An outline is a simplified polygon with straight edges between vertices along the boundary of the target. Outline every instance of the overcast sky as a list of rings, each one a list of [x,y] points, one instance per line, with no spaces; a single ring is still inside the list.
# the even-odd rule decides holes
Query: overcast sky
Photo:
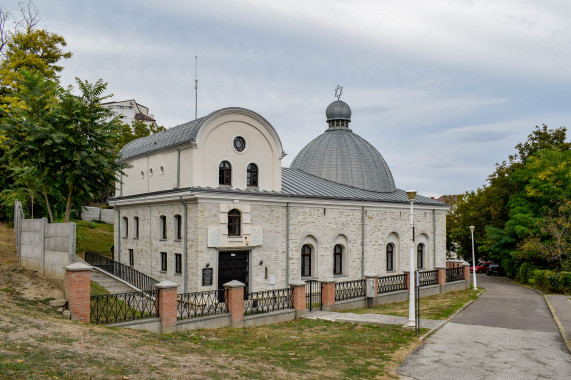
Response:
[[[42,19],[39,26],[64,36],[74,57],[64,62],[61,84],[71,84],[76,76],[91,81],[104,79],[114,100],[134,99],[149,108],[159,124],[169,127],[194,119],[194,57],[198,55],[199,117],[223,107],[238,106],[254,110],[266,118],[278,132],[287,154],[282,166],[288,166],[303,146],[326,129],[325,109],[333,99],[336,85],[344,86],[342,99],[352,108],[352,130],[372,143],[385,158],[400,189],[414,188],[424,195],[456,194],[481,187],[497,163],[507,158],[535,127],[543,123],[551,127],[567,126],[571,110],[571,2],[567,0],[465,0],[279,1],[143,1],[36,1]],[[1,0],[6,9],[16,9],[17,1]]]

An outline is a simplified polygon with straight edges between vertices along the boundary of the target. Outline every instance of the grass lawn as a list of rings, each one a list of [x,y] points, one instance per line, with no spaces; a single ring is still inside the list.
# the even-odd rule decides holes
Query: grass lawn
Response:
[[[114,226],[110,224],[95,222],[90,222],[78,220],[74,220],[77,229],[76,234],[76,250],[78,254],[87,251],[97,251],[108,252],[109,258],[111,254],[111,248],[114,243]]]
[[[426,319],[441,320],[446,319],[451,316],[454,312],[462,307],[470,301],[478,298],[481,290],[466,289],[468,290],[453,292],[426,297],[420,299],[420,314],[421,318]],[[365,314],[369,313],[390,315],[407,317],[409,305],[408,301],[377,306],[372,308],[368,308],[355,310],[349,312],[360,314]]]

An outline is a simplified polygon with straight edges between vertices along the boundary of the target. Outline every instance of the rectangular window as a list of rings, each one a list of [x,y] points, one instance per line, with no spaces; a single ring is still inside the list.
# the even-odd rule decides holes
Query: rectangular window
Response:
[[[182,255],[180,254],[175,254],[175,273],[178,274],[182,274]]]
[[[167,271],[167,254],[166,252],[162,252],[160,253],[161,257],[161,271]]]
[[[162,215],[160,217],[160,223],[161,239],[166,240],[167,238],[167,229],[166,216]]]
[[[124,238],[128,238],[128,219],[127,217],[123,217],[123,236]]]
[[[130,266],[134,266],[134,251],[133,249],[129,249],[129,264]]]
[[[139,217],[134,216],[134,238],[139,238]]]
[[[338,275],[342,274],[342,254],[340,253],[335,253],[334,272],[334,274]]]
[[[182,230],[182,220],[181,215],[175,215],[174,219],[175,221],[175,239],[177,240],[181,240]]]

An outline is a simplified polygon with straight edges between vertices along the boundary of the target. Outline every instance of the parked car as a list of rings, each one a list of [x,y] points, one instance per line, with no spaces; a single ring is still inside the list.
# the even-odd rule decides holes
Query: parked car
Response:
[[[487,275],[501,275],[503,274],[503,270],[500,265],[501,264],[494,263],[490,263],[487,270]]]
[[[476,273],[486,273],[488,268],[488,265],[491,263],[489,262],[479,262],[481,263],[477,263],[476,268],[475,266]],[[470,268],[470,272],[472,272],[474,271],[474,267],[472,265]]]

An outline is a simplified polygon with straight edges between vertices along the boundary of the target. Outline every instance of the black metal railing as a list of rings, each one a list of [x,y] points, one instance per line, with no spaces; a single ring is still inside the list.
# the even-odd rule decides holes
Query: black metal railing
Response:
[[[248,293],[244,300],[244,315],[250,315],[259,314],[282,310],[291,309],[293,308],[293,302],[292,300],[293,292],[291,288],[284,288],[282,289],[278,289]]]
[[[91,265],[101,269],[117,277],[142,290],[154,290],[154,286],[160,281],[158,281],[140,272],[129,266],[122,264],[100,254],[96,252],[85,252],[85,261]]]
[[[111,294],[105,295],[91,296],[90,309],[90,322],[97,324],[108,324],[149,318],[158,317],[158,313],[156,305],[155,291],[142,291],[135,292]]]
[[[419,271],[419,282],[418,286],[422,287],[425,286],[433,285],[438,284],[438,270],[430,270],[428,271]]]
[[[365,297],[365,280],[364,279],[360,280],[355,280],[340,282],[335,283],[335,301],[339,301]]]
[[[321,283],[316,280],[306,280],[306,308],[310,311],[317,309],[322,309],[322,300]]]
[[[214,290],[209,291],[186,293],[177,295],[177,318],[180,320],[200,317],[219,314],[228,313],[228,306],[225,301],[227,298],[227,290]]]
[[[400,290],[404,290],[408,289],[406,281],[407,277],[406,274],[399,274],[395,275],[392,275],[380,277],[378,279],[378,294],[391,292]]]
[[[464,268],[462,267],[457,267],[455,268],[447,268],[446,271],[446,282],[451,282],[455,281],[464,280],[465,279],[464,272]]]

